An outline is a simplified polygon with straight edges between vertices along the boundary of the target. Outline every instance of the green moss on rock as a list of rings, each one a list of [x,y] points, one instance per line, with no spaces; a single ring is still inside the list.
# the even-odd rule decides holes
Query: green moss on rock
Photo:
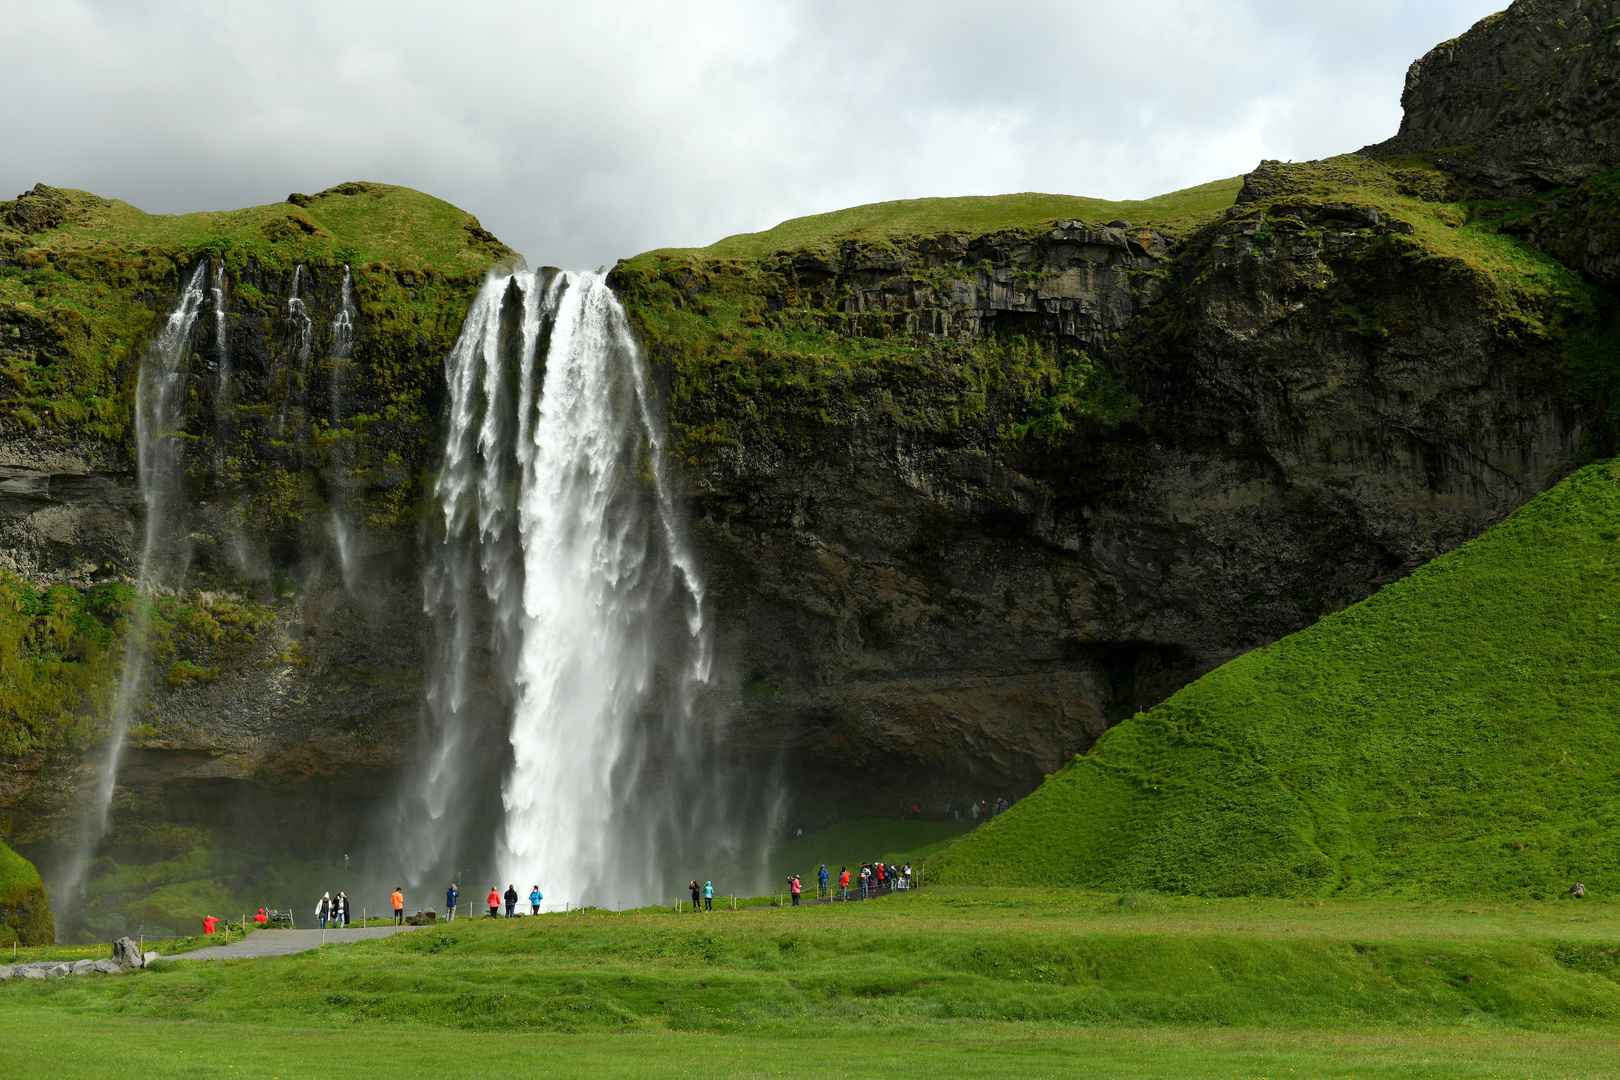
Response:
[[[0,945],[14,940],[24,945],[52,944],[55,940],[54,924],[47,897],[40,876],[33,864],[0,842]]]

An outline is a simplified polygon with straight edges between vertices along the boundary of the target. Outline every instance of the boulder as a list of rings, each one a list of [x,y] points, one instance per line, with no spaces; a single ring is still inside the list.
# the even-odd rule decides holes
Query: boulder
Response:
[[[42,979],[47,977],[45,971],[41,968],[33,966],[23,966],[18,969],[17,973],[21,978],[28,979]]]
[[[96,961],[91,959],[81,959],[71,965],[70,970],[72,975],[87,975],[95,971]]]
[[[0,965],[0,980],[5,980],[14,976],[16,972],[16,968],[11,965]]]
[[[123,970],[134,970],[144,966],[144,961],[139,945],[132,939],[126,936],[118,939],[113,945],[112,958]]]
[[[161,954],[155,951],[147,951],[142,958],[142,966],[144,967],[151,963],[151,961],[161,958]]]
[[[122,974],[124,970],[117,962],[109,958],[103,958],[93,962],[93,969],[104,974]]]

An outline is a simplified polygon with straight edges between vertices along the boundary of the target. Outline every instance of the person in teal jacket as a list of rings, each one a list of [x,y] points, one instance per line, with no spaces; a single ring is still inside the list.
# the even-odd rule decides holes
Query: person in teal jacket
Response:
[[[528,898],[531,906],[531,915],[538,915],[543,896],[537,885],[533,885]]]
[[[703,888],[703,897],[705,910],[713,911],[713,890],[712,881],[706,881]]]

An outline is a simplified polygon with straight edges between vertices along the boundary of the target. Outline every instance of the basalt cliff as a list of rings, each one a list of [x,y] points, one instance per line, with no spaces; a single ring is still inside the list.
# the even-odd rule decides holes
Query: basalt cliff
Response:
[[[698,250],[652,252],[620,263],[609,276],[641,341],[718,632],[708,709],[744,759],[782,778],[791,814],[894,812],[896,803],[1025,793],[1111,726],[1229,659],[1357,601],[1480,533],[1588,459],[1615,449],[1619,3],[1522,0],[1412,65],[1401,132],[1388,143],[1317,163],[1262,162],[1250,175],[1131,205],[1047,196],[915,201],[802,220]],[[266,881],[278,849],[319,857],[363,847],[352,822],[384,810],[415,750],[431,627],[422,611],[426,503],[443,437],[444,357],[487,271],[515,257],[466,213],[405,189],[357,182],[255,210],[160,219],[91,195],[39,186],[0,208],[0,838],[47,868],[83,829],[130,632],[144,633],[148,655],[105,837],[76,926],[101,934],[176,917],[182,883]],[[144,602],[134,588],[145,520],[133,428],[138,369],[188,286],[204,291],[183,359],[184,585]]]

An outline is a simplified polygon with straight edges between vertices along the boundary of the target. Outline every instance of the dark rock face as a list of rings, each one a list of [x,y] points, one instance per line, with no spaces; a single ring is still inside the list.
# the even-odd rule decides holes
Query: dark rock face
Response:
[[[1492,286],[1459,261],[1437,257],[1405,239],[1413,227],[1360,205],[1281,200],[1233,208],[1231,219],[1183,239],[1065,224],[1038,238],[947,239],[875,253],[848,244],[836,258],[796,260],[795,279],[765,305],[839,303],[869,331],[912,331],[945,343],[1018,330],[1086,346],[1114,370],[1141,404],[1133,419],[1078,431],[1053,445],[970,430],[920,432],[883,420],[883,406],[854,389],[843,407],[859,421],[808,428],[796,442],[746,437],[688,477],[723,638],[743,692],[741,737],[764,751],[784,753],[815,799],[861,798],[876,776],[939,800],[1027,790],[1121,718],[1156,702],[1196,675],[1355,601],[1482,531],[1558,478],[1580,451],[1584,416],[1556,374],[1556,347],[1502,333]],[[886,790],[867,807],[895,811]]]
[[[1410,66],[1402,99],[1405,115],[1397,137],[1364,151],[1382,155],[1439,151],[1439,164],[1463,178],[1486,187],[1519,193],[1577,184],[1591,175],[1620,165],[1620,0],[1516,0],[1507,10],[1482,20],[1461,37],[1440,45]]]

